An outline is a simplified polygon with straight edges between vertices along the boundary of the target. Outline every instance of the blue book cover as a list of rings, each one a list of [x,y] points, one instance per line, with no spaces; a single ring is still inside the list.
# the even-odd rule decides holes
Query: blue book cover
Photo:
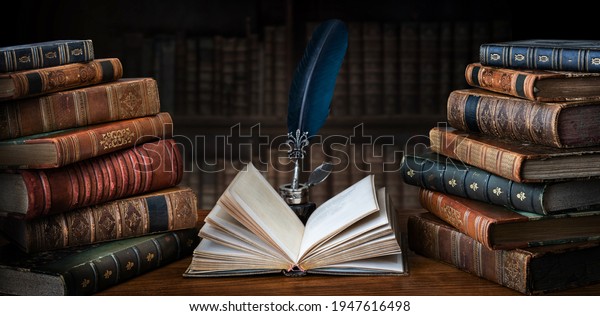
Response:
[[[92,40],[60,40],[27,44],[0,48],[0,72],[11,72],[24,70],[44,68],[73,63],[86,62],[94,59],[94,52]]]
[[[484,65],[509,68],[535,69],[565,71],[584,72],[600,72],[600,41],[588,40],[537,39],[492,43],[488,43],[480,45],[480,62]]]

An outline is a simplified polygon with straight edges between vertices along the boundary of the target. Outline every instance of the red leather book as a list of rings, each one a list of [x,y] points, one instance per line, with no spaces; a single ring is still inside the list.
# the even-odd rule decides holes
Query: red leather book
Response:
[[[163,112],[156,115],[89,126],[20,138],[0,142],[0,168],[38,169],[59,167],[134,146],[142,143],[159,139],[166,139],[172,137],[172,119],[168,112]]]
[[[51,214],[70,211],[75,209],[169,187],[176,185],[181,181],[183,165],[181,154],[174,140],[168,139],[148,143],[98,157],[86,160],[63,167],[43,170],[7,170],[0,174],[0,202],[0,215],[21,217],[27,219],[33,219]]]
[[[97,85],[18,100],[4,101],[0,107],[0,140],[20,137],[101,123],[127,119],[157,114],[160,109],[160,105],[156,81],[151,78],[127,79]]]
[[[10,73],[0,74],[0,100],[18,99],[28,97],[97,84],[105,82],[115,81],[121,78],[123,74],[123,68],[118,58],[108,58],[106,59],[96,59],[89,62],[68,64],[45,68],[20,71]]]

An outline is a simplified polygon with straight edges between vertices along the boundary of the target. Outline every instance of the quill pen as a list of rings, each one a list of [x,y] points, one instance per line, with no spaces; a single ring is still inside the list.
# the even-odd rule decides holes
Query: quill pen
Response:
[[[294,73],[289,93],[287,122],[288,128],[288,144],[291,148],[287,156],[295,162],[292,189],[298,189],[299,165],[298,160],[304,157],[304,147],[308,145],[309,139],[314,136],[324,124],[329,114],[331,102],[333,95],[336,79],[348,45],[348,32],[345,24],[341,21],[333,19],[325,21],[315,28],[308,43],[303,56]]]

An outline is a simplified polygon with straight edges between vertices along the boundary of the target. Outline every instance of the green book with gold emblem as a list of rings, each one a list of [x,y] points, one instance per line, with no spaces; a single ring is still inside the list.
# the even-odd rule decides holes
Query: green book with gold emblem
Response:
[[[448,157],[427,150],[419,153],[408,153],[403,156],[400,169],[401,178],[405,183],[435,191],[502,206],[518,210],[545,215],[564,213],[597,209],[600,204],[600,180],[593,179],[538,183],[521,183],[499,176]]]
[[[27,255],[8,245],[0,248],[0,293],[11,295],[88,295],[93,294],[157,268],[190,254],[199,241],[197,229],[193,228],[154,235],[126,239],[87,246],[44,252],[33,255]]]

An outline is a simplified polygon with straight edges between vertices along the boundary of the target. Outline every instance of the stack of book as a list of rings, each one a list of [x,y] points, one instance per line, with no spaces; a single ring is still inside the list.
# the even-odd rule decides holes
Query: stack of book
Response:
[[[405,155],[401,171],[404,182],[420,187],[419,200],[428,213],[410,217],[408,225],[410,248],[422,255],[448,263],[469,272],[526,294],[534,294],[580,286],[600,281],[600,131],[597,127],[600,117],[600,46],[597,42],[531,40],[485,44],[480,47],[480,62],[468,65],[465,72],[466,81],[475,88],[452,91],[448,99],[447,116],[449,126],[439,126],[430,130],[430,147],[426,150]]]
[[[169,113],[161,112],[157,84],[153,78],[122,78],[122,65],[117,58],[95,59],[92,40],[73,40],[28,44],[0,49],[0,209],[0,230],[11,244],[0,249],[0,293],[22,295],[91,294],[150,270],[191,252],[197,240],[197,197],[190,188],[176,186],[181,181],[183,165],[181,153],[172,137],[172,121]]]

